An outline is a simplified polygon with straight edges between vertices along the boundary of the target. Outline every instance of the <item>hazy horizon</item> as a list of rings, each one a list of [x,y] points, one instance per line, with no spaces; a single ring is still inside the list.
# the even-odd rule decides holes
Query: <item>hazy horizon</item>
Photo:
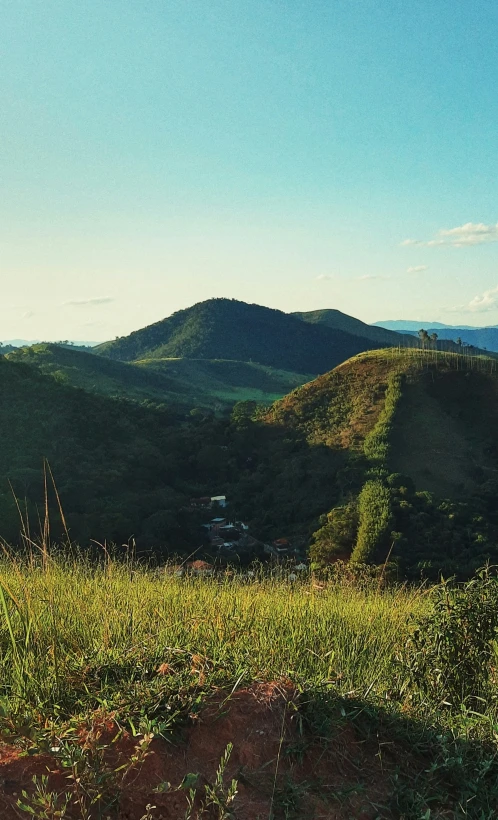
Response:
[[[106,341],[110,341],[112,337],[104,337],[82,340],[69,337],[64,337],[60,334],[55,333],[50,336],[31,338],[20,337],[4,338],[0,336],[0,342],[3,344],[10,344],[14,346],[21,346],[29,344],[36,344],[46,342],[54,342],[67,341],[77,345],[96,345]],[[406,322],[407,326],[413,323],[418,323],[422,327],[431,328],[441,324],[451,329],[453,326],[454,328],[481,329],[495,326],[491,324],[485,324],[481,325],[473,324],[463,324],[457,325],[449,323],[440,323],[436,320],[401,318],[395,319],[385,319],[377,320],[368,324],[375,326],[381,326],[386,323]],[[142,329],[142,325],[131,328],[131,332]],[[118,336],[128,335],[129,334],[114,334]],[[167,315],[161,318],[164,319],[169,317]],[[289,313],[293,311],[283,311]]]

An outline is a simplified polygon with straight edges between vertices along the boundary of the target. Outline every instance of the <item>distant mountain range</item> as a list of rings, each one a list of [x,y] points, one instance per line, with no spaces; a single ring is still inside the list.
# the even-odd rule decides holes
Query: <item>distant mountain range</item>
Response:
[[[408,331],[417,331],[422,328],[428,329],[427,328],[455,330],[460,330],[464,329],[469,330],[477,330],[482,329],[475,326],[461,325],[452,325],[426,320],[404,320],[395,320],[379,321],[371,324],[372,326],[385,328],[399,332]]]
[[[383,328],[403,334],[417,335],[419,330],[423,327],[430,334],[435,331],[440,339],[456,341],[459,337],[463,343],[489,351],[498,352],[498,326],[479,327],[465,326],[453,326],[435,322],[417,322],[409,320],[393,320],[395,321],[377,322],[372,326],[376,328]]]
[[[41,343],[41,340],[11,339],[0,341],[0,345],[15,347],[19,347],[30,346]],[[60,344],[65,346],[78,347],[93,347],[100,343],[93,341],[81,341],[65,340],[67,341],[55,342],[53,344]]]

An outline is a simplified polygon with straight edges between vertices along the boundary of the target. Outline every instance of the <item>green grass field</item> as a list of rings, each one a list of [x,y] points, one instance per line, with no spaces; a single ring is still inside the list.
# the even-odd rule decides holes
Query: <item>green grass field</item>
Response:
[[[291,676],[304,685],[321,685],[324,681],[335,682],[339,693],[355,691],[360,697],[368,690],[381,699],[392,685],[391,662],[395,644],[406,629],[408,619],[423,606],[423,597],[418,591],[363,591],[352,586],[315,584],[311,579],[295,582],[271,576],[248,582],[229,575],[214,578],[178,577],[168,571],[153,571],[112,562],[97,569],[86,562],[50,561],[45,571],[11,559],[0,566],[0,577],[15,638],[15,650],[4,613],[0,635],[3,650],[0,669],[6,710],[15,710],[20,702],[50,714],[73,714],[79,708],[93,708],[102,697],[114,709],[125,692],[139,683],[150,688],[151,696],[160,681],[152,675],[147,683],[142,673],[166,662],[176,671],[169,683],[180,689],[188,683],[192,654],[206,658],[206,686],[233,685],[235,681],[270,680]],[[101,670],[112,670],[108,679]]]
[[[228,704],[235,694],[258,682],[283,681],[297,692],[302,741],[330,749],[337,727],[351,725],[366,751],[391,745],[395,751],[384,774],[391,784],[390,803],[374,817],[411,819],[461,817],[489,820],[496,816],[498,762],[495,754],[497,714],[495,693],[479,709],[462,695],[462,702],[443,706],[414,684],[403,661],[415,624],[435,611],[431,590],[405,587],[385,588],[379,579],[343,574],[325,582],[305,573],[296,580],[285,568],[245,576],[229,573],[208,577],[181,574],[173,567],[149,568],[127,561],[108,560],[96,566],[87,560],[59,557],[52,560],[47,554],[24,560],[7,554],[0,565],[0,725],[3,737],[19,742],[27,752],[41,748],[49,735],[74,740],[75,727],[103,713],[139,738],[159,735],[176,744],[177,734],[214,694]],[[286,818],[304,816],[281,811],[270,816]],[[451,636],[458,648],[458,630]]]

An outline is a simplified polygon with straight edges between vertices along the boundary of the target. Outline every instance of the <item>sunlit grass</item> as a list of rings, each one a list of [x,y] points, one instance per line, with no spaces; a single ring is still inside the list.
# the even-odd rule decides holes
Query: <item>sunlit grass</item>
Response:
[[[49,714],[60,708],[67,714],[95,707],[104,699],[111,707],[128,699],[126,693],[137,687],[146,688],[148,695],[193,686],[228,686],[244,682],[289,677],[299,685],[333,685],[339,693],[364,694],[367,690],[381,696],[393,686],[393,653],[411,617],[424,607],[424,598],[419,591],[362,589],[346,583],[316,584],[310,576],[293,582],[283,577],[240,578],[232,575],[202,578],[111,562],[97,567],[85,561],[49,560],[44,568],[5,558],[0,565],[0,582],[5,594],[5,610],[0,620],[0,690],[8,709],[39,708]],[[157,674],[162,664],[167,664],[168,675]]]

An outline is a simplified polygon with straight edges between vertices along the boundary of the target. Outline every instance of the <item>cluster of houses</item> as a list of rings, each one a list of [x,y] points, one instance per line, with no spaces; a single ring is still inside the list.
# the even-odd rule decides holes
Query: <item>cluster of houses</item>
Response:
[[[282,559],[293,556],[294,550],[288,539],[284,538],[278,539],[270,544],[263,543],[250,535],[248,525],[240,520],[231,520],[221,513],[227,506],[227,500],[225,495],[218,496],[206,497],[191,499],[190,505],[191,509],[207,511],[217,511],[217,515],[202,525],[202,527],[211,547],[221,554],[225,554],[227,558],[236,556],[261,557],[267,556],[275,559]]]
[[[209,541],[212,548],[222,552],[230,552],[238,554],[256,551],[260,543],[249,534],[249,529],[248,525],[241,521],[231,521],[226,518],[221,516],[217,516],[202,526],[207,535]]]

